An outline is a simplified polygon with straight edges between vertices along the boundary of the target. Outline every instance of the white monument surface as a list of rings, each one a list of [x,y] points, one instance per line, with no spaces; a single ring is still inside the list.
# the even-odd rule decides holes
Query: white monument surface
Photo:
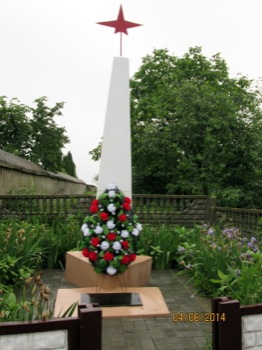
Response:
[[[113,63],[106,113],[103,136],[98,185],[97,192],[97,196],[104,192],[109,183],[114,183],[127,196],[132,197],[132,180],[131,157],[131,142],[130,119],[129,70],[129,59],[122,57],[115,57]]]

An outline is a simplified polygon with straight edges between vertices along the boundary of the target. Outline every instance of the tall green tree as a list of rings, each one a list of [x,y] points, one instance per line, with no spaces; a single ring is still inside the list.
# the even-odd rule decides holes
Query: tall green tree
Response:
[[[56,172],[61,170],[63,167],[63,156],[62,149],[69,141],[64,127],[58,127],[54,119],[55,117],[63,115],[61,111],[64,105],[64,102],[56,103],[54,107],[49,107],[46,105],[47,99],[46,97],[42,97],[34,101],[35,105],[31,110],[32,114],[31,123],[33,138],[31,160],[42,165],[45,169]]]
[[[31,151],[31,127],[29,121],[28,113],[30,112],[30,108],[20,103],[18,99],[14,98],[9,101],[7,99],[5,96],[0,96],[0,149],[2,149],[13,154],[26,158],[28,158]]]
[[[41,165],[46,169],[55,172],[62,170],[63,164],[63,158],[62,149],[69,141],[64,127],[60,127],[55,123],[55,118],[62,115],[63,103],[57,103],[52,107],[47,107],[47,97],[42,97],[35,100],[33,108],[26,106],[20,103],[18,99],[12,99],[9,103],[6,97],[0,97],[0,148],[6,151],[25,158]]]
[[[130,81],[131,91],[132,160],[133,170],[133,193],[207,194],[217,196],[221,204],[242,207],[262,207],[262,191],[261,122],[262,118],[261,103],[261,89],[255,87],[253,81],[242,75],[231,78],[226,63],[218,53],[209,59],[203,55],[201,47],[190,48],[182,57],[171,56],[167,50],[154,50],[153,54],[143,58],[141,66]],[[91,152],[93,159],[98,159],[101,147],[99,146]]]
[[[74,177],[77,177],[76,170],[76,166],[73,160],[73,158],[71,153],[70,151],[65,155],[63,157],[63,169],[65,173]]]
[[[131,81],[133,176],[135,192],[150,193],[201,194],[213,194],[224,200],[226,204],[238,205],[247,205],[247,197],[250,206],[259,204],[252,197],[258,191],[262,194],[261,183],[260,179],[262,167],[260,152],[261,142],[261,90],[252,89],[252,81],[244,76],[230,78],[226,62],[217,54],[208,60],[202,53],[201,47],[192,48],[181,58],[169,55],[167,50],[155,50],[152,55],[144,58],[140,68]]]

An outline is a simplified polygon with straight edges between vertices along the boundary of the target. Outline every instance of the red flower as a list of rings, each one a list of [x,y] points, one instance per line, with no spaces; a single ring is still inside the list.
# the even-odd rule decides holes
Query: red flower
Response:
[[[132,209],[131,208],[130,204],[126,203],[123,203],[122,206],[123,209],[128,211]]]
[[[108,213],[103,212],[99,214],[101,215],[100,216],[101,220],[106,221],[107,221],[109,216]]]
[[[91,205],[93,205],[98,206],[99,202],[99,201],[100,200],[96,199],[92,201]]]
[[[129,259],[130,257],[130,262],[137,260],[136,259],[136,254],[132,253],[131,255],[130,253]]]
[[[124,249],[128,249],[129,247],[129,242],[128,241],[125,241],[121,242],[122,246]]]
[[[103,260],[109,261],[113,260],[114,256],[112,253],[108,252],[106,252],[103,257],[105,259]]]
[[[87,248],[84,248],[82,251],[82,255],[87,258],[89,257],[89,252]]]
[[[124,197],[124,200],[123,198],[124,203],[126,203],[131,204],[131,200],[132,201],[129,197]]]
[[[90,210],[90,212],[94,214],[95,213],[99,210],[98,206],[96,205],[91,205]]]
[[[100,242],[100,239],[96,237],[93,237],[91,240],[91,244],[95,247],[97,247]]]
[[[118,217],[119,221],[122,222],[126,221],[127,217],[125,214],[120,214]]]
[[[89,255],[89,260],[94,261],[96,261],[98,257],[97,253],[95,252],[90,252]]]
[[[130,257],[127,255],[123,255],[125,256],[121,259],[121,263],[125,265],[129,264],[130,261]]]
[[[114,241],[117,235],[116,233],[110,233],[107,235],[107,239],[110,241]]]

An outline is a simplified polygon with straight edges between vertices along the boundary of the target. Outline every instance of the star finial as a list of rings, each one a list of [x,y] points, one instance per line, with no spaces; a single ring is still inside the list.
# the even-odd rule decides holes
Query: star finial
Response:
[[[125,20],[122,6],[121,4],[120,7],[118,15],[117,20],[111,21],[101,22],[97,22],[97,24],[103,25],[115,28],[115,33],[120,33],[120,56],[122,56],[122,33],[128,35],[127,29],[139,26],[141,26],[141,24],[133,23],[135,22],[130,22]]]

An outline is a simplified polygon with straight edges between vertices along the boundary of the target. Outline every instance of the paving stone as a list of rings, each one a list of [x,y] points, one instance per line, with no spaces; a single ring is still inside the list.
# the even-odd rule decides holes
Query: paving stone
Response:
[[[205,345],[207,342],[207,338],[203,337],[198,337],[193,339],[196,344],[198,345],[199,349],[204,349]]]
[[[198,349],[198,348],[196,344],[193,339],[192,339],[189,334],[189,336],[184,338],[179,338],[180,341],[184,348],[185,349],[194,349],[192,348]]]
[[[131,338],[125,336],[126,344],[129,347],[135,347],[139,349],[140,349],[141,345],[141,344],[138,337],[137,337],[133,335],[132,337],[129,337]]]
[[[144,320],[138,320],[134,321],[134,327],[138,330],[143,329],[147,329],[147,326]]]
[[[167,350],[167,349],[169,350],[184,349],[183,345],[180,343],[176,341],[175,343],[171,344],[157,344],[156,347],[157,350]]]
[[[135,330],[135,327],[133,322],[130,322],[122,321],[122,328],[124,331],[125,332],[132,332],[132,334]]]
[[[143,350],[155,350],[156,348],[154,343],[152,339],[140,339],[140,343]]]

